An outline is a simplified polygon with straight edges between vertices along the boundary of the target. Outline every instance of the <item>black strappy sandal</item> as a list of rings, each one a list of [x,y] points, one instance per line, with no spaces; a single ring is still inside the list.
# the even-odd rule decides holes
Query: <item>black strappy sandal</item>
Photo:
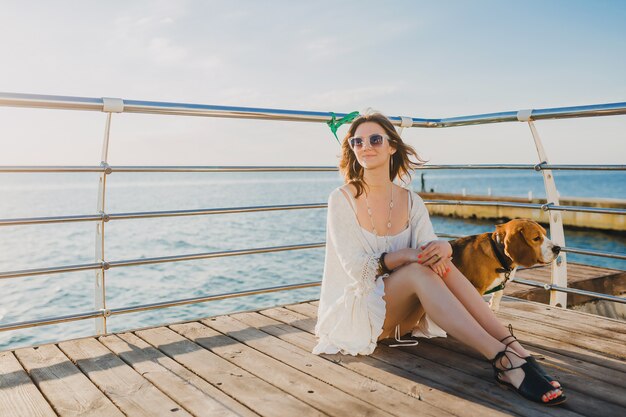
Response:
[[[550,383],[556,382],[560,385],[557,387],[552,387],[563,390],[562,384],[557,380],[546,372],[544,368],[541,366],[533,355],[529,355],[528,357],[523,357],[522,359],[526,360],[530,365],[532,367],[542,376]],[[507,347],[514,342],[518,341],[516,337],[513,333],[513,329],[512,324],[509,324],[508,327],[510,334],[499,341]],[[512,340],[506,343],[505,342],[508,338],[512,338]]]
[[[509,353],[513,354],[523,359],[517,353],[512,350],[506,348],[502,351],[497,353],[491,362],[494,372],[494,377],[498,383],[510,389],[512,389],[523,397],[530,400],[544,405],[551,406],[563,403],[567,399],[561,390],[561,395],[548,401],[543,401],[542,397],[549,392],[556,389],[544,378],[527,362],[519,366],[513,366],[509,358],[509,367],[505,367],[501,360]],[[526,374],[519,387],[515,387],[512,383],[502,380],[501,375],[513,369],[521,369]],[[497,363],[499,362],[504,369],[498,368]]]

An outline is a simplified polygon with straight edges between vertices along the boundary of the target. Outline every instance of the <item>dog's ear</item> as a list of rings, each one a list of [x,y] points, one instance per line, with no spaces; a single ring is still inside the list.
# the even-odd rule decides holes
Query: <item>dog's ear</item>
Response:
[[[499,243],[504,243],[504,239],[507,233],[507,223],[502,223],[504,224],[496,224],[495,226],[496,230],[495,230],[498,240]]]
[[[527,241],[523,233],[523,227],[520,226],[507,230],[504,240],[505,251],[509,257],[511,257],[516,264],[528,267],[533,266],[536,262],[534,249]]]

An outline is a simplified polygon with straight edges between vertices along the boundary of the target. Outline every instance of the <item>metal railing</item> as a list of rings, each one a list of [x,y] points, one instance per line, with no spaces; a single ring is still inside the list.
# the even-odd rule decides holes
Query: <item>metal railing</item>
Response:
[[[101,111],[111,113],[133,113],[194,116],[272,120],[277,121],[326,122],[331,120],[332,114],[328,112],[321,112],[211,105],[144,101],[120,99],[74,97],[11,93],[0,93],[0,106],[77,110]],[[394,125],[399,126],[406,120],[410,119],[411,125],[405,127],[416,127],[437,128],[532,120],[540,120],[619,115],[626,114],[626,102],[567,107],[512,111],[447,118],[434,119],[394,116],[388,116]],[[333,113],[338,117],[344,117],[348,113]]]
[[[34,224],[46,224],[76,222],[121,220],[132,219],[188,216],[256,212],[295,210],[303,209],[326,208],[326,203],[308,203],[304,204],[235,207],[182,210],[172,210],[148,212],[104,213],[93,215],[78,215],[43,217],[0,219],[0,226],[10,226]],[[564,211],[622,215],[626,213],[626,209],[573,206],[557,206],[550,204],[541,204],[506,202],[497,202],[462,200],[424,200],[425,205],[485,206],[536,209],[546,211]]]
[[[104,224],[108,221],[150,218],[326,208],[326,203],[239,207],[123,213],[105,213],[106,176],[116,172],[311,172],[336,171],[336,167],[316,166],[111,166],[107,163],[110,126],[113,113],[137,113],[310,122],[328,122],[333,113],[177,103],[171,103],[101,98],[89,98],[0,93],[0,106],[74,110],[101,111],[107,113],[101,165],[92,166],[0,166],[0,173],[25,173],[100,172],[98,214],[27,218],[0,219],[0,227],[23,225],[93,221],[97,223],[96,233],[97,239],[95,263],[0,272],[0,279],[89,270],[96,270],[95,295],[96,309],[87,312],[0,325],[0,331],[5,331],[92,318],[96,319],[96,333],[105,335],[108,316],[242,296],[318,286],[320,281],[280,286],[111,309],[106,308],[105,273],[110,268],[284,251],[325,247],[325,242],[180,255],[155,258],[107,261],[104,252]],[[426,204],[516,207],[540,210],[551,212],[550,227],[553,240],[563,248],[557,262],[552,263],[552,284],[546,284],[520,279],[514,280],[520,283],[544,288],[551,293],[551,304],[566,307],[566,293],[582,294],[623,303],[624,299],[608,295],[567,288],[565,252],[625,260],[626,255],[565,246],[560,211],[571,211],[620,215],[626,214],[626,210],[559,205],[551,170],[626,170],[626,165],[550,165],[533,122],[537,120],[606,116],[626,114],[626,102],[608,104],[506,112],[437,119],[390,116],[393,125],[405,127],[439,128],[519,121],[529,123],[540,161],[537,165],[510,164],[426,165],[422,169],[528,169],[543,173],[548,199],[546,204],[502,202],[435,200],[425,202]],[[440,237],[460,237],[441,233]],[[346,114],[336,113],[340,118]]]

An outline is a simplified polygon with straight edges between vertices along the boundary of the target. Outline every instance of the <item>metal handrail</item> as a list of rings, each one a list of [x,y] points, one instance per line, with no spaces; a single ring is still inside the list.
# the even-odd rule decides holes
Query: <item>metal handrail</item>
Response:
[[[588,249],[577,248],[573,247],[561,247],[560,250],[562,252],[566,252],[592,256],[605,257],[616,259],[626,260],[626,254],[611,252],[607,252]],[[438,237],[455,239],[460,238],[466,237],[469,235],[462,235],[442,233],[435,233]]]
[[[0,332],[20,329],[75,321],[94,318],[138,312],[183,305],[194,304],[225,299],[281,291],[307,288],[321,285],[321,281],[316,281],[296,284],[263,288],[261,289],[250,290],[189,298],[112,309],[96,310],[68,315],[51,317],[26,321],[5,324],[0,326]],[[571,288],[560,287],[552,284],[542,283],[535,281],[518,278],[514,278],[511,282],[542,288],[549,291],[558,291],[587,296],[620,303],[626,303],[626,299],[620,297],[583,290]]]
[[[94,172],[105,172],[109,174],[117,172],[129,173],[134,172],[227,172],[326,172],[338,171],[337,166],[117,166],[98,166],[0,166],[0,173],[64,173],[73,172],[77,173]],[[480,169],[491,170],[495,169],[514,170],[580,170],[584,171],[607,170],[626,170],[626,165],[557,165],[539,164],[535,165],[527,164],[455,164],[451,165],[421,165],[418,169],[434,170],[443,169]]]
[[[522,208],[539,209],[545,211],[566,211],[610,214],[626,214],[626,209],[603,208],[579,206],[558,206],[551,204],[518,203],[510,202],[497,202],[483,201],[461,200],[424,200],[424,203],[428,205],[457,205],[461,206],[465,205],[470,206],[483,206],[506,207]]]
[[[121,308],[100,310],[50,318],[0,325],[0,332],[25,328],[93,318],[169,307],[187,304],[191,304],[220,299],[284,290],[303,288],[319,285],[319,281],[311,283],[299,284],[290,286],[272,287],[268,289],[245,291],[214,296],[197,297]],[[96,269],[104,266],[106,270],[112,267],[131,266],[187,260],[212,258],[217,257],[243,255],[255,253],[264,253],[298,249],[322,248],[326,243],[314,243],[316,244],[298,245],[231,251],[217,252],[189,255],[175,256],[88,264],[59,268],[31,270],[17,271],[10,273],[0,273],[0,278],[37,275],[55,272],[72,272],[81,270]],[[541,287],[550,290],[560,291],[591,296],[612,301],[626,302],[621,298],[600,293],[561,287],[549,284],[545,284],[516,278],[515,282]],[[440,237],[463,237],[459,235],[439,234]],[[605,254],[598,251],[592,251],[595,256],[604,256]],[[612,254],[621,259],[626,259],[626,255]],[[563,248],[573,253],[576,248]],[[576,250],[580,253],[585,251]]]
[[[73,222],[123,220],[130,219],[153,218],[205,215],[276,211],[306,209],[326,208],[328,203],[307,203],[301,204],[262,206],[247,206],[241,207],[156,211],[150,212],[104,213],[89,215],[80,215],[22,218],[0,219],[0,227],[6,226],[64,223]],[[545,211],[566,211],[609,214],[626,214],[626,209],[602,208],[582,206],[557,206],[548,204],[479,201],[465,200],[424,200],[424,204],[431,205],[484,206],[538,209]]]
[[[224,214],[277,211],[305,209],[326,208],[328,203],[309,203],[303,204],[234,207],[228,208],[213,208],[205,209],[175,210],[144,212],[115,213],[111,214],[104,213],[93,215],[58,216],[25,218],[0,219],[0,226],[9,226],[39,224],[46,224],[91,221],[103,221],[149,218],[175,217],[186,216]]]
[[[210,301],[287,290],[299,289],[317,286],[321,285],[321,281],[311,282],[281,286],[272,287],[213,295],[189,298],[112,309],[97,310],[67,315],[5,324],[0,326],[0,332],[80,320],[144,311],[183,305],[194,304]],[[514,278],[512,282],[538,287],[550,291],[557,291],[588,296],[615,302],[626,303],[626,299],[620,297],[589,291],[571,288],[565,288],[551,284],[518,278]],[[454,235],[440,234],[441,237],[462,236]]]
[[[79,173],[85,173],[92,172],[97,173],[104,172],[106,168],[102,166],[0,166],[0,173],[64,173],[68,172]]]
[[[594,105],[577,106],[553,108],[535,109],[529,112],[528,117],[529,121],[538,120],[559,119],[585,117],[591,117],[617,115],[621,115],[626,114],[626,102]],[[520,111],[509,111],[504,112],[446,118],[440,119],[435,127],[452,127],[473,125],[506,122],[516,122],[520,121]]]
[[[253,254],[277,252],[306,249],[320,248],[325,246],[324,242],[320,243],[314,243],[255,248],[212,252],[206,252],[194,254],[178,255],[148,258],[143,258],[115,261],[73,265],[56,267],[29,269],[12,271],[0,272],[0,279],[4,279],[49,274],[102,269],[107,270],[111,268],[119,267],[134,266],[194,260]]]
[[[535,171],[548,170],[612,170],[626,170],[626,165],[596,165],[592,164],[588,165],[574,164],[557,164],[553,165],[549,164],[538,164],[534,166]]]
[[[549,291],[557,291],[574,294],[583,295],[595,298],[626,304],[626,298],[624,298],[617,296],[605,294],[579,289],[567,287],[563,287],[552,284],[547,283],[543,283],[531,280],[527,280],[519,278],[513,278],[512,282],[518,283],[531,286],[542,288]]]
[[[321,281],[315,281],[296,284],[270,287],[252,290],[247,290],[235,292],[181,299],[163,302],[111,309],[104,309],[66,315],[5,324],[0,326],[0,332],[61,323],[101,317],[105,317],[130,313],[184,305],[194,304],[231,298],[261,294],[281,291],[307,288],[321,285]]]
[[[111,166],[111,172],[123,172],[127,173],[136,172],[327,172],[338,171],[337,166]]]
[[[309,172],[338,171],[338,167],[328,166],[120,166],[100,165],[98,166],[0,166],[0,173],[66,173],[73,172],[77,173],[94,172],[110,174],[116,172],[130,173],[135,172],[227,172]]]
[[[449,165],[423,165],[419,167],[419,169],[436,170],[443,170],[447,169],[454,170],[458,169],[495,170],[501,169],[508,170],[532,170],[536,171],[549,170],[580,170],[584,171],[607,170],[626,170],[626,165],[618,165],[576,164],[567,165],[561,164],[557,165],[545,164],[538,164],[534,165],[528,164],[451,164]]]
[[[93,310],[91,311],[71,314],[67,315],[44,318],[25,321],[4,324],[0,325],[0,332],[36,327],[61,323],[81,320],[102,317],[104,313],[100,310]]]
[[[611,258],[615,259],[626,260],[626,254],[617,253],[613,252],[607,252],[594,250],[577,248],[571,247],[561,247],[561,251],[564,252],[594,256]]]
[[[331,112],[302,111],[292,110],[227,106],[147,101],[131,100],[123,100],[123,112],[132,113],[197,116],[211,117],[310,122],[326,122],[332,119]],[[72,110],[105,111],[105,100],[101,98],[93,98],[13,93],[0,93],[0,106],[39,108]],[[539,109],[534,109],[528,113],[529,120],[540,120],[619,115],[626,114],[626,102]],[[434,119],[412,118],[412,127],[436,128],[519,121],[519,111],[508,111],[493,113]],[[389,116],[391,123],[399,127],[404,122],[401,116]],[[347,113],[336,113],[336,117],[344,117]]]
[[[57,273],[74,272],[92,270],[96,270],[102,268],[103,264],[102,262],[98,262],[94,263],[70,265],[56,267],[49,267],[29,269],[10,271],[0,272],[0,279],[16,278],[21,277],[52,274]]]
[[[106,214],[94,214],[92,215],[79,215],[59,216],[43,217],[21,218],[0,219],[0,226],[15,226],[22,225],[45,224],[67,223],[72,222],[100,221],[105,219]]]
[[[316,243],[260,248],[215,252],[208,252],[196,254],[178,255],[162,257],[133,259],[129,260],[82,264],[54,267],[40,268],[0,272],[0,279],[5,279],[50,274],[90,270],[94,270],[102,268],[109,269],[114,267],[131,266],[202,259],[258,253],[264,253],[303,249],[320,248],[325,246],[326,242],[318,242]],[[565,252],[624,260],[626,260],[626,255],[621,253],[607,252],[578,248],[562,247],[560,251]],[[468,235],[446,234],[438,234],[439,237],[448,238],[460,238]]]
[[[325,243],[308,243],[310,244],[289,245],[238,250],[224,251],[182,255],[169,256],[150,258],[136,259],[108,262],[109,268],[120,267],[135,266],[162,263],[176,262],[183,261],[214,258],[232,256],[278,252],[293,250],[321,248],[325,247]]]
[[[612,214],[616,214],[621,215],[626,214],[626,209],[606,208],[594,208],[590,207],[578,206],[566,206],[560,205],[544,204],[541,208],[545,211],[561,211],[582,212],[589,213]]]
[[[163,302],[146,304],[121,308],[111,309],[111,315],[117,315],[137,312],[183,305],[191,304],[237,297],[253,295],[281,291],[307,288],[321,285],[321,281],[312,281],[303,283],[280,286],[276,286],[253,290],[246,290],[235,292],[216,295],[196,297]]]

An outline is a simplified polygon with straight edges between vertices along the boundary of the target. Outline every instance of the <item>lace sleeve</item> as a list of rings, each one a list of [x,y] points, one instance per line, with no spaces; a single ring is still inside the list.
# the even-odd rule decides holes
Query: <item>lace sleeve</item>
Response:
[[[416,232],[418,246],[437,239],[438,238],[434,231],[429,215],[427,208],[422,199],[418,194],[414,192],[414,200],[417,205],[417,211]]]
[[[357,235],[358,231],[353,212],[348,205],[348,201],[342,201],[339,199],[346,199],[338,191],[330,194],[328,204],[327,235],[337,255],[342,266],[348,275],[360,286],[365,286],[365,288],[373,288],[378,266],[378,259],[381,253],[367,253],[362,246]]]

